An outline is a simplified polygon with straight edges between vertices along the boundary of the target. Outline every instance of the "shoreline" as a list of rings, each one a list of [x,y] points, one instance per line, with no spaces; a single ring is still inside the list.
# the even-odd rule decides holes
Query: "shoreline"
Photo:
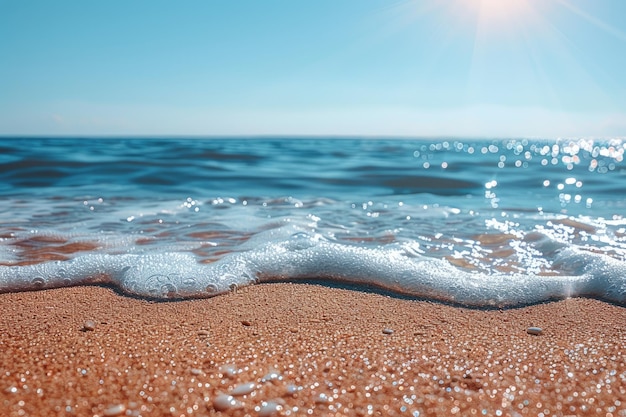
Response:
[[[626,415],[626,308],[591,299],[572,299],[503,310],[479,310],[312,284],[274,283],[250,286],[214,298],[166,302],[154,302],[123,296],[106,287],[76,287],[30,292],[0,294],[0,415],[75,415],[86,416],[327,415],[503,415]],[[540,336],[527,333],[529,326],[542,328]]]

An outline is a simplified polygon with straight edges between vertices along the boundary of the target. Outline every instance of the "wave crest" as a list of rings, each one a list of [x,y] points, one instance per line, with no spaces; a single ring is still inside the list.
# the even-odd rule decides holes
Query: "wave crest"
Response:
[[[232,253],[215,262],[207,264],[199,263],[195,257],[187,253],[173,252],[140,255],[134,254],[86,254],[67,261],[56,261],[33,265],[0,267],[0,292],[22,291],[100,283],[110,284],[129,294],[146,298],[167,299],[210,297],[258,282],[288,281],[306,279],[321,279],[378,287],[403,295],[433,299],[469,306],[485,307],[492,306],[503,307],[529,304],[570,297],[592,297],[619,304],[626,304],[626,282],[624,278],[625,262],[604,255],[584,252],[574,248],[563,248],[558,251],[554,262],[566,265],[571,276],[547,276],[528,274],[490,274],[466,271],[453,265],[444,259],[436,259],[420,255],[413,250],[397,246],[381,248],[367,248],[336,243],[303,233],[298,233],[285,240],[266,244],[246,252]]]

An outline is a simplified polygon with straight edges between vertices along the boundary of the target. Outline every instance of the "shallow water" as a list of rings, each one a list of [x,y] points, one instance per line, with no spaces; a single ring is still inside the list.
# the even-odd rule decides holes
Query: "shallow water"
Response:
[[[572,296],[590,296],[622,304],[626,303],[626,172],[624,140],[485,140],[255,139],[4,139],[0,140],[0,282],[1,292],[28,290],[100,282],[111,283],[127,293],[154,298],[206,297],[259,281],[319,278],[378,286],[399,293],[472,305],[516,305]]]

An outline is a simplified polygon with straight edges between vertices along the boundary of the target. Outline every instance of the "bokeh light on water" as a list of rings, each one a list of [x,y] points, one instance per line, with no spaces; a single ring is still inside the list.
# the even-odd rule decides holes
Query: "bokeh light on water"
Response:
[[[18,141],[4,140],[0,164],[0,205],[2,250],[8,263],[22,262],[25,258],[56,259],[78,256],[70,248],[89,248],[108,253],[150,253],[154,251],[180,251],[193,253],[200,262],[212,262],[229,253],[243,251],[302,232],[342,244],[376,248],[400,248],[406,252],[443,259],[464,270],[491,273],[564,274],[569,266],[553,264],[557,248],[570,247],[626,260],[626,166],[624,162],[625,142],[621,139],[601,140],[584,139],[550,141],[532,140],[348,140],[314,139],[282,140],[85,140],[81,154],[68,153],[72,141],[39,140],[25,146]],[[87,246],[66,246],[87,241]]]

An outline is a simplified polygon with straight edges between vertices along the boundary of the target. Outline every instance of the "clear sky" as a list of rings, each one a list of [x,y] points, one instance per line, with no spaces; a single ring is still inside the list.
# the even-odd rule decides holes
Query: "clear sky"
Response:
[[[393,136],[542,136],[626,136],[626,0],[197,0],[175,1],[147,0],[0,0],[0,134],[7,135],[318,135]]]

